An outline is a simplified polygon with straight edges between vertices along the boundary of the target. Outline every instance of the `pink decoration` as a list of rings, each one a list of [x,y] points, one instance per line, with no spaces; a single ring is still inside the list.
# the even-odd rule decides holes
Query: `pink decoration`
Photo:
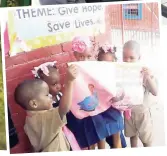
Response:
[[[114,51],[113,50],[112,47],[108,44],[106,44],[100,47],[104,50],[105,53],[110,52]]]
[[[7,25],[6,23],[4,34],[4,47],[5,55],[8,55],[9,54],[10,46],[8,32]]]
[[[86,49],[91,47],[91,42],[89,38],[87,37],[75,37],[72,42],[72,50],[79,53],[83,53]]]
[[[54,62],[47,62],[42,64],[37,67],[34,67],[34,70],[32,70],[33,75],[36,77],[40,78],[38,74],[38,71],[39,69],[42,70],[43,73],[47,76],[49,76],[49,73],[48,66],[54,66],[56,63],[56,61],[52,61]]]
[[[66,137],[67,137],[67,141],[68,140],[73,151],[80,150],[81,150],[81,149],[78,144],[78,142],[77,142],[75,137],[71,131],[65,126],[63,127],[63,131]]]

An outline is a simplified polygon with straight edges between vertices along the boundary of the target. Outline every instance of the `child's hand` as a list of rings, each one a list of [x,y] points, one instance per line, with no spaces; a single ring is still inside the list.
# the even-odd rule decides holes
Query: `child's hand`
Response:
[[[75,65],[71,65],[68,67],[67,74],[67,82],[71,82],[75,80],[77,76],[78,72],[77,66]]]
[[[125,93],[123,91],[122,94],[120,96],[116,96],[111,99],[110,102],[113,103],[123,100],[124,96],[125,98]]]
[[[152,78],[152,76],[151,72],[147,67],[143,67],[141,72],[143,76],[144,81],[148,80],[148,78]]]

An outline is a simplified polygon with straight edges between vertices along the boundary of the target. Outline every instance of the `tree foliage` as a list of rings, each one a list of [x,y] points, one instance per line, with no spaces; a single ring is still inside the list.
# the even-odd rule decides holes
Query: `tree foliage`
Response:
[[[6,139],[5,124],[5,116],[4,103],[4,99],[3,84],[3,75],[2,70],[3,72],[2,67],[2,58],[1,43],[1,37],[0,39],[0,150],[6,150]]]

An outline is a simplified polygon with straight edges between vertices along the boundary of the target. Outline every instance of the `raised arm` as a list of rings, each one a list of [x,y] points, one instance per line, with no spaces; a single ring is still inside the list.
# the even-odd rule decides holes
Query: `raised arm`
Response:
[[[157,94],[158,90],[157,87],[158,89],[156,81],[154,77],[148,77],[146,83],[145,81],[146,85],[146,88],[153,94],[151,95],[157,96],[158,92]]]
[[[65,87],[62,98],[61,99],[59,107],[59,113],[62,120],[64,117],[70,110],[72,102],[73,84],[76,78],[77,74],[77,67],[74,65],[72,65],[68,67],[66,78]]]

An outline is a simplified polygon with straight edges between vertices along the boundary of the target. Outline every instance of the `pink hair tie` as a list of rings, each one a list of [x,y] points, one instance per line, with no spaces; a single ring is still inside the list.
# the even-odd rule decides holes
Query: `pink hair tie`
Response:
[[[106,44],[102,46],[101,47],[105,53],[110,52],[112,53],[113,51],[113,49],[111,45],[107,44]]]
[[[49,73],[48,66],[52,66],[53,67],[56,63],[56,61],[52,61],[54,62],[47,62],[42,64],[37,67],[34,67],[34,70],[32,70],[33,75],[38,78],[40,78],[39,74],[38,73],[39,69],[42,70],[43,73],[47,76],[49,76]]]
[[[79,53],[83,53],[87,48],[91,48],[92,44],[91,46],[91,42],[89,38],[90,37],[75,37],[72,42],[72,50]]]

